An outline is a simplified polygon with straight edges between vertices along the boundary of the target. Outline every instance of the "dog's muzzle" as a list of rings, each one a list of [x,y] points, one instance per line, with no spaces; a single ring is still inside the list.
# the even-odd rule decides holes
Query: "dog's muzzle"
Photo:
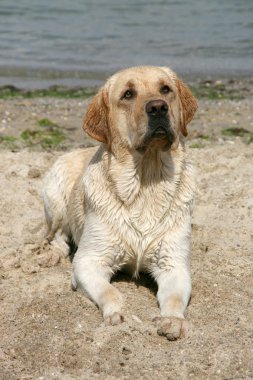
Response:
[[[144,153],[152,141],[156,140],[160,142],[161,148],[164,152],[169,149],[175,140],[175,135],[170,125],[170,122],[168,110],[168,104],[163,100],[159,99],[157,100],[152,100],[146,104],[145,110],[148,116],[148,128],[147,132],[144,137],[143,143],[137,149],[140,153]]]

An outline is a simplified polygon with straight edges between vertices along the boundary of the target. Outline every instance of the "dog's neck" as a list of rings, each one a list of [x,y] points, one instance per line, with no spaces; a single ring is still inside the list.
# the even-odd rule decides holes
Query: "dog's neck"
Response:
[[[108,174],[108,179],[110,182],[119,199],[127,206],[132,205],[139,194],[141,188],[146,188],[150,187],[154,189],[157,186],[164,184],[165,181],[172,181],[175,175],[181,172],[182,166],[184,163],[184,147],[181,141],[175,149],[164,152],[158,149],[150,149],[145,154],[141,154],[136,151],[131,151],[127,149],[123,149],[119,152],[108,152],[104,151],[103,158],[104,156],[103,163],[107,166]]]

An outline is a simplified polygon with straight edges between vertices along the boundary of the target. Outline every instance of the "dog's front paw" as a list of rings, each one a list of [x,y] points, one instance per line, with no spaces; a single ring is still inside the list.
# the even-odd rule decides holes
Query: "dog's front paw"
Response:
[[[189,326],[188,322],[184,319],[183,318],[171,317],[159,317],[154,319],[157,323],[158,327],[157,331],[158,335],[163,336],[165,336],[168,340],[172,341],[185,337],[187,331]]]
[[[114,325],[112,326],[120,324],[124,322],[124,318],[120,313],[116,312],[114,312],[114,313],[108,316],[104,319],[105,325],[107,326]]]

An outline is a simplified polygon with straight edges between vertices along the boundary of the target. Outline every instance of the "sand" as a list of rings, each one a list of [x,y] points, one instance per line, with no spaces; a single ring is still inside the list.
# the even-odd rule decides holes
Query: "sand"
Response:
[[[159,315],[155,294],[157,287],[146,277],[142,277],[138,283],[124,276],[115,277],[114,284],[125,297],[125,323],[119,326],[106,327],[96,306],[79,292],[73,292],[70,285],[71,263],[70,258],[62,258],[53,246],[50,250],[37,249],[45,231],[41,188],[44,174],[62,152],[58,149],[43,150],[40,145],[25,145],[18,136],[27,128],[36,129],[38,119],[48,118],[59,125],[67,137],[60,149],[70,150],[81,145],[88,146],[92,142],[84,138],[81,125],[87,101],[43,98],[39,99],[0,100],[0,132],[4,135],[16,136],[18,140],[2,144],[3,148],[0,152],[0,240],[1,244],[0,269],[1,278],[0,380],[24,379],[144,379],[253,379],[253,257],[253,144],[249,143],[250,133],[243,132],[242,137],[224,134],[224,128],[241,127],[252,133],[253,129],[252,98],[237,101],[227,100],[200,100],[199,111],[190,128],[190,135],[187,141],[187,152],[197,169],[197,181],[199,190],[193,216],[192,259],[191,263],[193,290],[187,316],[191,326],[187,337],[173,343],[157,335],[153,318]]]

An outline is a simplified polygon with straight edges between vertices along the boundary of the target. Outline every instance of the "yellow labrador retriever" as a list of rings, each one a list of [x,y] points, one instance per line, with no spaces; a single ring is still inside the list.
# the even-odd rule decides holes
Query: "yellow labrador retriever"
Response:
[[[183,140],[187,133],[187,125],[192,119],[197,107],[196,101],[187,86],[167,67],[131,67],[115,74],[109,79],[90,103],[84,122],[84,130],[92,137],[102,143],[100,147],[74,151],[63,156],[55,163],[45,179],[44,188],[44,199],[45,213],[48,226],[48,241],[56,240],[67,253],[69,239],[73,239],[78,248],[74,257],[72,281],[73,287],[83,289],[102,311],[105,323],[114,325],[123,322],[123,306],[121,293],[110,283],[111,276],[119,270],[126,270],[137,276],[139,272],[149,272],[158,284],[157,296],[162,316],[158,318],[158,333],[165,336],[170,340],[174,340],[184,335],[186,326],[184,314],[191,292],[191,282],[189,266],[191,223],[191,212],[195,190],[194,176],[191,164],[187,161]]]

